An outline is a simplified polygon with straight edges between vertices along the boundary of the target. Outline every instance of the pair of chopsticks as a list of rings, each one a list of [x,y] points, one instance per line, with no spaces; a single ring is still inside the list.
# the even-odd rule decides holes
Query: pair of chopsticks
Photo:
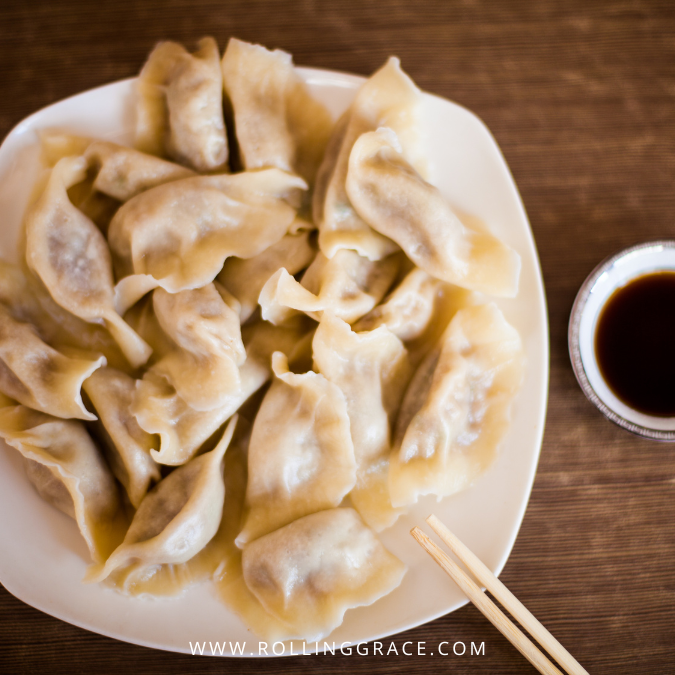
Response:
[[[586,671],[572,656],[481,561],[452,533],[444,526],[436,516],[430,515],[426,521],[440,538],[465,565],[476,578],[570,675],[589,675]],[[507,617],[466,572],[421,530],[416,527],[411,530],[411,534],[448,575],[452,578],[471,601],[493,624],[530,662],[533,666],[546,675],[564,675],[516,625]]]

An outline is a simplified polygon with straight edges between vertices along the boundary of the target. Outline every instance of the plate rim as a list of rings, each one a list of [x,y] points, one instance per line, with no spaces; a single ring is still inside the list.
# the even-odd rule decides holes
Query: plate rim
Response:
[[[517,523],[513,528],[496,566],[493,570],[497,576],[501,574],[510,556],[523,523],[541,456],[548,403],[550,372],[550,330],[543,274],[533,232],[518,188],[499,145],[487,126],[474,112],[455,102],[430,92],[422,92],[427,96],[460,109],[478,123],[499,156],[499,169],[506,174],[508,186],[513,192],[520,219],[525,223],[530,256],[534,262],[536,275],[536,294],[541,310],[539,330],[545,338],[542,346],[542,355],[543,375],[538,380],[541,403],[539,415],[535,421],[536,433],[536,450],[530,464],[516,519]],[[45,601],[26,600],[16,589],[9,587],[3,579],[2,559],[0,557],[0,582],[14,597],[27,604],[54,617],[83,629],[122,641],[150,648],[181,653],[190,653],[189,649],[138,639],[107,629],[93,627],[84,620],[74,617]],[[46,105],[18,122],[7,134],[0,145],[0,157],[14,138],[34,129],[35,121],[51,110],[82,97],[94,95],[102,90],[125,86],[134,82],[138,78],[130,77],[80,92]],[[341,88],[354,90],[368,79],[362,75],[322,68],[297,67],[296,69],[305,81],[324,87],[331,85],[325,79],[332,78]],[[367,643],[397,634],[425,624],[454,611],[467,604],[469,600],[465,598],[429,616],[423,621],[412,620],[392,633],[387,631],[370,636],[361,642]],[[223,654],[223,656],[249,658],[259,656],[255,654]],[[534,367],[529,362],[527,368]]]

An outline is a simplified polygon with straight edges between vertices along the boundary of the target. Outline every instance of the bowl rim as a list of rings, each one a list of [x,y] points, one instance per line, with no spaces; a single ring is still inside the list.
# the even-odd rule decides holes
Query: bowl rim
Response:
[[[604,416],[617,425],[638,436],[663,442],[675,442],[675,430],[654,429],[628,420],[602,400],[591,383],[582,360],[580,341],[580,326],[593,288],[600,277],[621,260],[631,255],[652,251],[657,254],[665,249],[675,249],[675,239],[660,239],[640,243],[621,250],[609,256],[596,266],[583,283],[576,296],[570,315],[568,330],[568,345],[571,364],[577,380],[587,399],[597,407]],[[614,291],[639,276],[671,268],[661,268],[657,266],[652,271],[633,276],[626,276],[601,305],[603,309]],[[592,358],[597,362],[594,349]]]

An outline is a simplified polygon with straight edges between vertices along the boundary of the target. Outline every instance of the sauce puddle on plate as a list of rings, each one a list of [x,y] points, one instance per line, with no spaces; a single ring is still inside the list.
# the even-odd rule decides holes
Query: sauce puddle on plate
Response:
[[[656,272],[639,277],[613,292],[599,315],[595,336],[595,351],[601,374],[616,396],[633,409],[652,416],[667,417],[675,416],[675,272]]]

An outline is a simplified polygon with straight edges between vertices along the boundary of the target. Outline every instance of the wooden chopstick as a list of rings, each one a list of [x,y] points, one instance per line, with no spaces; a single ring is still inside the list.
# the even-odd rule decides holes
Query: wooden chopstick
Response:
[[[564,675],[551,662],[506,616],[484,593],[478,585],[441,549],[419,528],[415,526],[410,533],[441,567],[457,584],[473,603],[488,619],[521,653],[539,672],[545,675]]]
[[[532,614],[485,565],[482,561],[459,540],[433,513],[427,518],[427,522],[441,539],[458,558],[463,562],[474,576],[531,635],[570,675],[588,675],[588,673],[574,658]]]

